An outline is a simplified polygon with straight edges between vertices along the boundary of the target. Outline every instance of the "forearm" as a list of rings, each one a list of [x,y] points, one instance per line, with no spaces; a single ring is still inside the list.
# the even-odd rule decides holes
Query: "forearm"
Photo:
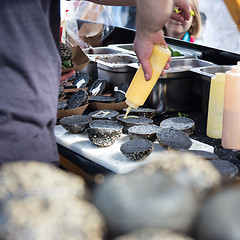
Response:
[[[136,6],[136,0],[88,0],[94,3],[95,3],[103,5],[118,6]]]
[[[153,33],[158,31],[164,27],[165,23],[170,16],[173,11],[174,5],[174,0],[137,0],[137,8],[136,23],[137,21],[136,29],[142,33],[146,34],[149,33]]]
[[[149,60],[151,56],[154,44],[161,44],[167,46],[164,38],[164,34],[162,30],[166,22],[170,17],[178,21],[182,22],[190,18],[190,8],[188,0],[136,0],[137,7],[136,26],[136,35],[133,47],[140,62],[142,66],[146,80],[150,80],[152,75],[151,66]],[[174,13],[174,7],[181,9],[181,14]],[[165,69],[169,69],[169,64],[165,65]],[[169,61],[172,59],[170,57]]]

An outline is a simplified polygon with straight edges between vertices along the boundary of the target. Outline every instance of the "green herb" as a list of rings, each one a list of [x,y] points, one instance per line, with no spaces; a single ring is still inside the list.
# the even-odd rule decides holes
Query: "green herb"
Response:
[[[62,61],[62,68],[72,68],[73,66],[72,60],[66,60]]]
[[[182,54],[181,54],[177,51],[173,51],[171,47],[169,45],[168,48],[169,48],[171,52],[171,56],[174,57],[178,56],[182,56]]]
[[[178,112],[178,116],[181,117],[188,117],[188,115],[189,114],[185,113]]]

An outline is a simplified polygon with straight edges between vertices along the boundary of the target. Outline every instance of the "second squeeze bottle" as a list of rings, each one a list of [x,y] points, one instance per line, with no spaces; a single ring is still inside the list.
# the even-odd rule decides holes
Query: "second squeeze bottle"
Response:
[[[150,58],[150,63],[152,70],[152,78],[148,81],[145,80],[144,73],[142,67],[143,66],[140,66],[135,75],[127,91],[126,96],[126,102],[129,107],[126,115],[127,115],[131,108],[137,108],[145,103],[146,100],[153,88],[164,68],[171,54],[171,51],[166,46],[160,45],[155,44],[153,48],[152,54]]]
[[[231,149],[240,150],[240,109],[239,105],[240,101],[240,62],[238,62],[237,65],[233,66],[231,70],[227,71],[225,74],[225,81],[224,102],[223,119],[222,140],[222,147],[224,148]]]
[[[211,78],[210,88],[209,101],[208,108],[207,129],[207,135],[208,137],[217,139],[221,139],[222,135],[222,127],[223,111],[224,97],[225,77],[225,73],[216,73],[214,77]]]

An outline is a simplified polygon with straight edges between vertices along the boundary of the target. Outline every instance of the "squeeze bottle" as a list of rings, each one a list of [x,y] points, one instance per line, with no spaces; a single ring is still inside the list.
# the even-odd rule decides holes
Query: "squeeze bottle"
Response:
[[[227,71],[225,75],[225,83],[224,100],[223,121],[222,140],[222,144],[223,148],[231,149],[240,150],[240,62],[238,62],[236,66],[233,66],[231,70]]]
[[[137,108],[145,103],[146,100],[153,88],[158,79],[166,64],[171,54],[171,52],[168,47],[159,44],[155,44],[153,48],[152,54],[150,58],[150,63],[152,70],[152,78],[148,81],[146,81],[144,75],[143,71],[142,66],[139,67],[136,73],[133,78],[125,96],[126,96],[126,103],[129,107],[128,108],[127,113],[129,112],[131,108]]]
[[[222,135],[222,129],[223,109],[224,97],[225,77],[225,73],[216,73],[214,77],[211,78],[210,90],[209,99],[208,109],[207,130],[207,136],[211,138],[220,139],[221,139]]]

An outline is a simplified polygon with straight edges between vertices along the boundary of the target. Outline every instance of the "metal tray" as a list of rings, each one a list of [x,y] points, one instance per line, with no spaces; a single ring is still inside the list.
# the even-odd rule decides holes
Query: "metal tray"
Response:
[[[109,47],[94,47],[92,48],[87,48],[83,50],[85,54],[90,56],[95,55],[111,54],[117,53],[121,53],[123,51]]]
[[[201,109],[202,105],[201,84],[201,80],[194,75],[196,74],[190,71],[193,67],[208,66],[214,65],[213,63],[198,59],[192,58],[187,58],[185,59],[171,60],[169,70],[165,70],[166,74],[160,77],[149,96],[145,104],[147,107],[151,107],[156,109],[158,113],[167,112],[188,111],[197,110]]]
[[[211,78],[215,76],[216,73],[224,73],[229,70],[231,69],[231,65],[224,65],[218,66],[210,66],[204,67],[192,68],[191,71],[195,74],[197,74],[201,81],[202,97],[202,110],[205,115],[207,115],[208,110],[208,106],[210,89]]]
[[[138,61],[137,57],[131,55],[125,54],[114,54],[110,55],[110,54],[98,58],[96,59],[97,65],[98,68],[101,69],[112,72],[131,72],[136,71],[131,68],[132,67],[138,68]]]
[[[202,105],[201,100],[202,96],[201,95],[201,81],[193,77],[187,77],[185,78],[163,78],[158,80],[145,103],[145,107],[154,108],[157,113],[171,112],[186,111],[193,111],[201,109]]]
[[[132,43],[130,44],[110,44],[109,47],[112,47],[110,48],[115,49],[124,53],[132,55],[136,55],[133,49],[133,45]]]
[[[122,52],[121,50],[112,48],[107,46],[108,47],[96,47],[83,49],[84,53],[87,55],[90,60],[90,61],[87,66],[83,69],[83,72],[85,72],[89,74],[93,79],[97,79],[98,77],[98,71],[97,66],[96,59],[101,58],[105,56],[107,56],[111,54],[118,54]]]
[[[133,44],[113,44],[108,46],[110,46],[110,47],[118,50],[123,51],[126,53],[136,55],[133,49]],[[180,51],[179,52],[183,55],[181,56],[172,57],[173,61],[175,59],[177,59],[194,58],[196,56],[192,53],[190,54],[186,52],[186,49],[180,49]],[[176,50],[175,48],[174,50]],[[179,50],[178,48],[177,50]]]
[[[125,54],[113,54],[111,55],[107,55],[100,57],[96,60],[98,72],[98,78],[102,78],[107,80],[112,88],[116,87],[114,86],[119,86],[123,84],[129,84],[131,81],[138,67],[138,60],[136,56]]]
[[[214,77],[216,73],[224,73],[229,70],[231,70],[232,65],[223,65],[219,66],[212,66],[202,67],[194,68],[190,69],[191,71],[200,75],[202,79],[210,82],[212,77]]]
[[[200,67],[213,66],[217,66],[217,65],[210,62],[194,58],[187,58],[183,59],[173,59],[170,63],[170,68],[164,72],[167,73],[162,77],[165,78],[177,78],[188,77],[192,75],[192,73],[190,70],[193,68]]]
[[[187,47],[172,44],[168,44],[172,49],[173,51],[177,51],[183,55],[187,57],[191,56],[192,57],[201,59],[202,57],[202,52],[195,49],[192,49],[186,46]],[[189,43],[181,40],[178,40],[184,44],[188,44]]]

